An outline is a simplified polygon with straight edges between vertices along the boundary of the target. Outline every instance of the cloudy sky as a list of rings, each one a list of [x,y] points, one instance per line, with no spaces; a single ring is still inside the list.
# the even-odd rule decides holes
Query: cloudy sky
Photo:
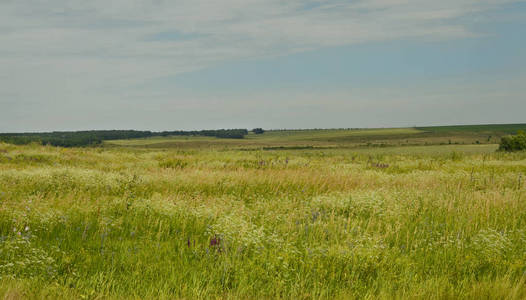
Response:
[[[0,0],[0,132],[99,129],[141,129],[156,130],[222,128],[311,128],[408,126],[423,125],[526,122],[526,2],[510,0],[154,0],[147,1],[128,0]]]

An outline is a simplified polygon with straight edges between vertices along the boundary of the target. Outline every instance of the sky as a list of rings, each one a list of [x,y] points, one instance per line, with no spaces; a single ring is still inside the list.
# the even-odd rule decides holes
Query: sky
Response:
[[[526,123],[526,1],[504,0],[210,0],[26,0],[0,0],[0,132],[109,129],[176,130],[231,128],[349,128],[502,123]]]

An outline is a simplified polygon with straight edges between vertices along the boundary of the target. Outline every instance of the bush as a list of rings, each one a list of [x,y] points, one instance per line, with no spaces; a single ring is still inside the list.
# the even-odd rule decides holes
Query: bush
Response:
[[[255,128],[251,131],[255,134],[263,134],[265,131],[261,128]]]
[[[501,142],[499,148],[500,151],[517,151],[526,150],[526,135],[523,131],[519,131],[517,135],[510,135],[502,137]]]

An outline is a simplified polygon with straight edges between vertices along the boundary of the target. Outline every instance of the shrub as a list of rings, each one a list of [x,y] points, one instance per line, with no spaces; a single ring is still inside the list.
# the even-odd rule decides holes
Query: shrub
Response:
[[[517,151],[526,150],[526,135],[524,131],[519,131],[517,135],[510,135],[502,137],[501,142],[499,148],[500,151]]]
[[[265,131],[261,128],[255,128],[251,131],[255,134],[263,134]]]

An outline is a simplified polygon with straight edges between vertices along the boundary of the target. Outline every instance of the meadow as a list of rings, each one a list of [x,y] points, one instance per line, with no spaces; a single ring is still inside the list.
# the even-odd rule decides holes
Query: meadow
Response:
[[[441,130],[415,128],[351,130],[273,131],[239,140],[204,137],[162,137],[104,142],[101,147],[65,148],[36,145],[0,145],[0,296],[7,298],[143,299],[278,298],[309,299],[451,299],[525,299],[526,293],[526,152],[497,152],[496,140],[509,129]]]

